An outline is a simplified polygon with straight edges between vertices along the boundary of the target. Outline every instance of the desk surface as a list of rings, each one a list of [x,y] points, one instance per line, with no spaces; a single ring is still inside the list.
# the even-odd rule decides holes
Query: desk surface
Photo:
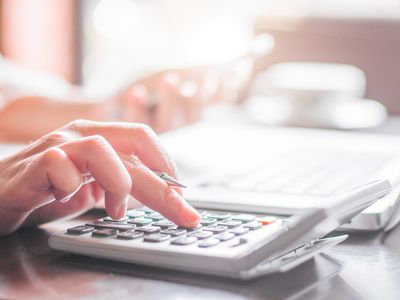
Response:
[[[0,299],[142,299],[216,299],[220,300],[255,299],[400,299],[400,225],[388,233],[379,232],[373,233],[354,233],[343,243],[335,247],[324,255],[320,255],[315,259],[304,264],[285,274],[265,276],[251,282],[243,282],[135,265],[112,262],[104,260],[71,255],[51,250],[46,243],[50,233],[82,223],[86,220],[101,217],[104,213],[100,211],[91,211],[77,220],[61,221],[44,225],[40,228],[24,229],[6,237],[0,237]],[[388,133],[400,133],[400,120],[392,120],[378,130]]]

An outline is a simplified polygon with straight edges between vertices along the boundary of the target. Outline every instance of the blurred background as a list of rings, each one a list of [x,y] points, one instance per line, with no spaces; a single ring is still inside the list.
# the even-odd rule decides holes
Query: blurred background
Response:
[[[0,49],[3,56],[28,68],[52,73],[72,83],[100,93],[111,93],[133,79],[163,69],[230,61],[245,53],[249,48],[255,36],[261,33],[268,37],[271,49],[254,63],[256,72],[274,71],[261,77],[261,85],[271,86],[275,96],[282,93],[282,84],[285,89],[321,89],[321,83],[309,82],[286,83],[291,80],[286,74],[301,71],[301,77],[322,77],[313,62],[324,63],[323,68],[328,68],[327,76],[331,81],[356,82],[358,91],[349,96],[374,99],[384,104],[391,114],[400,114],[400,88],[398,78],[400,63],[400,1],[396,0],[232,0],[13,0],[0,0]],[[268,69],[273,65],[284,62],[306,62],[306,65],[290,64],[277,69]],[[342,69],[335,73],[332,68],[342,66],[352,66],[361,72]],[[336,74],[335,79],[328,74]]]

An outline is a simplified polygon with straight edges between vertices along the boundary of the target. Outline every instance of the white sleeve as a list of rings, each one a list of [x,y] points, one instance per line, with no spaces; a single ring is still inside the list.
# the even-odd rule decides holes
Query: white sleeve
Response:
[[[47,73],[26,69],[14,62],[8,61],[0,56],[0,88],[6,86],[19,88],[27,93],[49,97],[54,98],[64,98],[70,93],[73,88],[67,81]]]

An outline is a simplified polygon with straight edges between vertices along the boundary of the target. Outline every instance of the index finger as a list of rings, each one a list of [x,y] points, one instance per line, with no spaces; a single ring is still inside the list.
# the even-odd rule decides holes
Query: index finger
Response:
[[[194,227],[198,224],[200,216],[193,207],[188,204],[179,194],[164,181],[158,177],[155,173],[142,164],[137,158],[119,153],[121,159],[125,165],[133,180],[133,184],[131,193],[134,197],[145,205],[159,212],[167,218],[174,222],[175,224],[187,227]]]

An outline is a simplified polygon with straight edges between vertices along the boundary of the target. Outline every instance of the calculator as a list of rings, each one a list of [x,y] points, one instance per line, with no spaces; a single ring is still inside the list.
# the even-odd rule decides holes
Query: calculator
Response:
[[[384,181],[375,181],[340,194],[331,196],[325,205],[306,210],[298,214],[286,217],[254,212],[253,213],[236,211],[232,209],[222,210],[205,209],[199,210],[202,219],[196,228],[186,228],[177,226],[157,212],[145,207],[128,211],[123,219],[116,220],[106,217],[56,233],[49,238],[50,247],[72,253],[130,263],[139,264],[240,279],[250,279],[267,274],[288,271],[346,239],[347,235],[325,236],[341,225],[350,221],[355,216],[391,190],[390,182]]]

